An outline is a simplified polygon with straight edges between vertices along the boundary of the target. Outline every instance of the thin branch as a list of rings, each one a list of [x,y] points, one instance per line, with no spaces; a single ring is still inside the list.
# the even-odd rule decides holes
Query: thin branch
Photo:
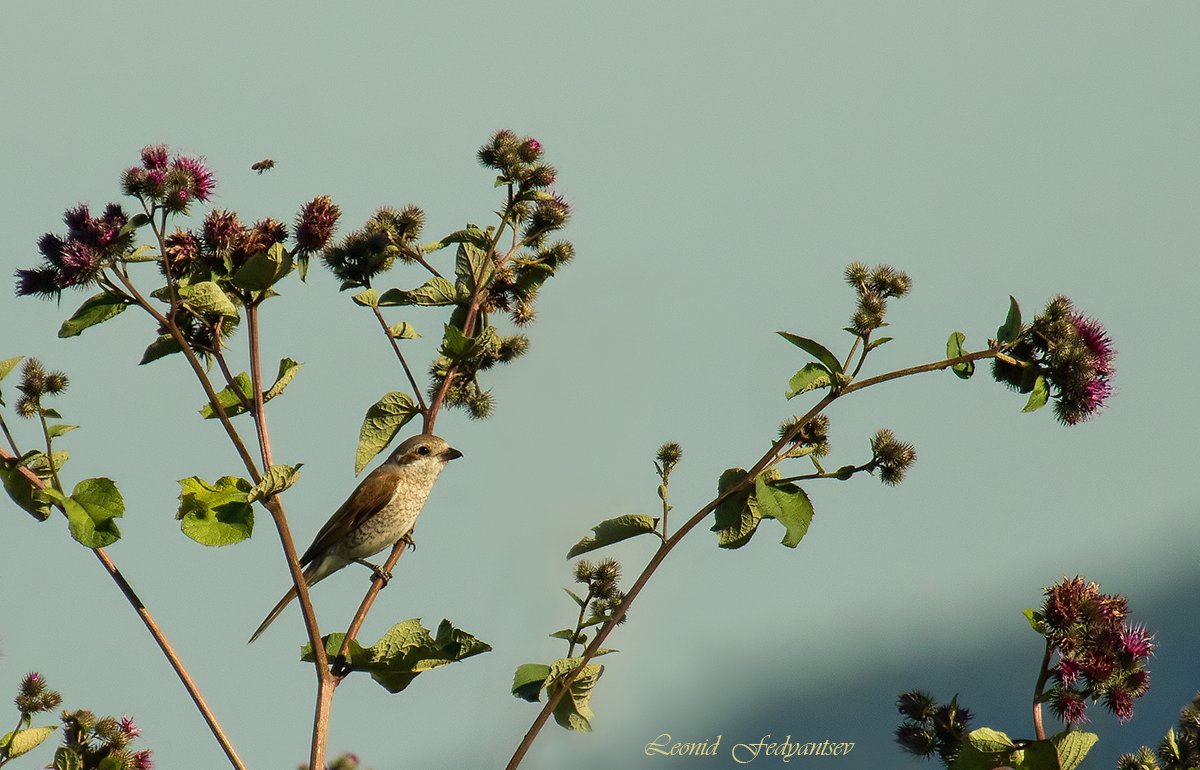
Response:
[[[596,654],[599,649],[624,616],[635,599],[666,557],[685,536],[726,500],[750,486],[761,473],[773,464],[781,451],[793,441],[807,423],[840,397],[869,386],[914,374],[948,368],[957,364],[996,356],[997,350],[990,349],[966,355],[894,371],[845,386],[840,390],[828,393],[802,417],[796,421],[792,429],[779,439],[737,483],[731,486],[700,509],[673,535],[660,545],[607,622],[603,624],[584,651],[579,665],[560,680],[554,693],[550,693],[545,704],[536,717],[507,765],[505,770],[515,770],[520,764],[538,734],[580,673]]]
[[[246,770],[245,766],[188,672],[151,614],[124,576],[102,548],[91,549],[133,608],[157,644],[198,709],[209,728],[235,769]],[[23,467],[19,469],[30,482],[40,488],[44,488],[44,483],[29,468]],[[0,458],[11,459],[5,450],[0,447]]]
[[[329,724],[335,683],[331,675],[314,608],[309,595],[307,582],[300,567],[297,552],[282,504],[278,496],[273,496],[265,503],[272,516],[284,550],[285,556],[300,602],[303,619],[312,646],[318,689],[314,715],[310,760],[310,767],[319,768],[324,766]],[[261,365],[258,305],[253,302],[246,305],[252,392],[254,401],[252,409],[265,472],[273,465],[272,454],[265,415]]]
[[[1045,652],[1042,661],[1038,679],[1036,683],[1033,704],[1033,717],[1036,740],[1045,740],[1045,734],[1042,717],[1042,706],[1041,699],[1045,685],[1050,675],[1050,662],[1053,651],[1053,644],[1047,639]]]
[[[7,424],[2,415],[0,415],[0,429],[2,429],[4,435],[8,441],[14,455],[14,456],[18,456],[21,454],[13,437],[9,430]]]
[[[371,586],[359,607],[346,633],[345,637],[333,664],[335,676],[342,678],[349,672],[345,667],[345,658],[348,652],[350,641],[355,638],[375,600],[379,593],[386,584],[385,580],[377,575],[373,580]],[[390,574],[407,548],[408,543],[405,539],[395,543],[388,558],[380,569],[383,574]]]
[[[389,340],[394,351],[402,366],[417,399],[419,410],[424,414],[428,409],[421,390],[396,340],[392,335],[388,326],[378,306],[372,306],[374,313],[385,335]]]

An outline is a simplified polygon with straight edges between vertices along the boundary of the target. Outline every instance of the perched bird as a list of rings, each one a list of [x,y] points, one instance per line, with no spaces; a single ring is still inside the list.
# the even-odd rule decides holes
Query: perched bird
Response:
[[[307,585],[311,586],[352,562],[358,562],[379,571],[365,559],[408,537],[437,477],[449,461],[461,457],[462,453],[448,445],[442,438],[429,434],[420,434],[402,442],[383,463],[365,478],[318,532],[312,543],[299,560]],[[251,644],[298,594],[294,586],[285,594],[250,638]]]

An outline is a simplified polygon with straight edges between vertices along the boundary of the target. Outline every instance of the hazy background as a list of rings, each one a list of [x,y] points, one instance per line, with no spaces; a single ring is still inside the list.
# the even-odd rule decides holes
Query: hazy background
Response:
[[[1116,399],[1096,421],[1068,430],[983,375],[965,383],[944,372],[872,389],[833,408],[833,466],[865,460],[870,433],[887,425],[921,454],[906,484],[893,490],[869,478],[809,485],[818,516],[798,550],[783,549],[772,521],[746,549],[726,553],[700,528],[672,555],[633,609],[593,700],[595,733],[583,736],[548,727],[527,760],[528,768],[726,767],[730,759],[647,759],[642,747],[664,731],[681,740],[849,740],[857,747],[837,768],[921,767],[892,744],[896,692],[920,685],[972,707],[983,723],[1026,737],[1040,643],[1020,615],[1054,579],[1080,573],[1130,597],[1134,617],[1159,634],[1152,689],[1127,727],[1091,708],[1102,741],[1085,766],[1111,769],[1116,754],[1158,739],[1199,686],[1197,611],[1196,331],[1200,7],[1190,3],[457,3],[413,9],[385,3],[217,3],[9,3],[0,27],[0,274],[37,263],[35,241],[74,203],[119,200],[118,174],[151,142],[205,155],[219,177],[214,205],[290,221],[301,202],[328,193],[343,207],[343,234],[381,205],[423,205],[429,241],[469,222],[486,223],[499,198],[473,153],[503,126],[541,139],[575,213],[567,232],[579,255],[544,291],[528,357],[487,375],[499,408],[485,423],[447,413],[438,431],[466,454],[444,474],[418,526],[419,550],[405,558],[362,633],[369,642],[398,619],[451,620],[493,644],[495,652],[423,676],[398,697],[357,676],[338,689],[329,747],[358,753],[367,767],[502,767],[537,710],[508,693],[515,666],[562,656],[566,645],[545,635],[572,622],[566,549],[603,517],[656,510],[652,454],[663,440],[681,441],[685,456],[671,484],[678,520],[711,498],[720,470],[757,459],[782,419],[806,406],[782,399],[787,380],[806,358],[773,333],[788,328],[845,351],[853,294],[840,279],[847,261],[889,262],[912,274],[914,293],[891,306],[892,342],[871,359],[871,373],[942,357],[950,330],[981,346],[1002,321],[1011,292],[1031,315],[1061,291],[1106,324],[1119,350]],[[72,452],[66,483],[97,474],[116,479],[127,501],[123,540],[109,549],[168,633],[250,767],[290,769],[307,756],[314,676],[295,660],[303,631],[293,610],[251,648],[244,641],[287,584],[278,543],[265,513],[251,542],[211,551],[181,536],[174,518],[178,478],[242,473],[223,431],[195,416],[203,395],[178,357],[135,367],[154,330],[135,311],[70,341],[55,340],[57,326],[87,294],[52,302],[16,298],[0,290],[0,357],[34,353],[73,377],[59,410],[82,428],[60,442]],[[75,706],[135,716],[162,769],[222,767],[220,751],[119,592],[56,518],[40,526],[9,505],[0,520],[0,695],[35,668]],[[303,480],[285,499],[302,546],[351,489],[354,448],[365,407],[405,382],[374,322],[319,266],[263,310],[265,359],[293,356],[306,366],[269,413],[277,462],[304,462]],[[328,630],[344,627],[368,583],[365,571],[347,570],[314,591]],[[424,370],[444,319],[435,309],[392,311],[427,335],[410,349]],[[654,547],[647,538],[612,550],[634,575]],[[381,285],[416,286],[421,273],[396,270]],[[258,178],[248,166],[269,156],[278,167]]]

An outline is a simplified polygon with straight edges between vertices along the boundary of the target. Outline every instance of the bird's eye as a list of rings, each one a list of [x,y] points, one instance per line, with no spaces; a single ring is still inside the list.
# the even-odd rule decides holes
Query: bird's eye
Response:
[[[417,449],[418,454],[423,455],[427,455],[431,452],[428,446],[422,446]]]

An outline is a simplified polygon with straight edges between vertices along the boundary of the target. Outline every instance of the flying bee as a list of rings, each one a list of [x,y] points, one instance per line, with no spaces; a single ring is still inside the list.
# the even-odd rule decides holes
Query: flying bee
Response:
[[[273,168],[275,165],[275,160],[269,159],[264,159],[255,163],[250,167],[260,175],[266,171]]]

